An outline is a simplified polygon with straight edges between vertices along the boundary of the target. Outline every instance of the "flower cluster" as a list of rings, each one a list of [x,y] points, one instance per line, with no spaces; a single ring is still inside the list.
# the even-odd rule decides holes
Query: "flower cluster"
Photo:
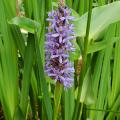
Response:
[[[59,8],[55,11],[49,12],[48,15],[49,16],[47,20],[50,24],[48,28],[48,32],[46,35],[45,49],[46,51],[45,55],[46,57],[45,70],[48,75],[48,76],[57,81],[58,81],[63,84],[65,88],[68,88],[72,86],[74,78],[74,71],[73,62],[72,64],[69,60],[69,52],[71,52],[75,51],[71,42],[70,41],[74,39],[75,39],[74,32],[73,33],[74,25],[69,23],[71,22],[70,21],[74,19],[74,17],[70,16],[71,12],[67,7],[63,6],[59,6]]]

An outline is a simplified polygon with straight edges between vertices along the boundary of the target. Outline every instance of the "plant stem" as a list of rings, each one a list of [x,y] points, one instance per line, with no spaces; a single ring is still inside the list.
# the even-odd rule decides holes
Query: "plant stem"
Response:
[[[79,81],[79,83],[81,83],[78,87],[78,94],[76,103],[74,113],[73,120],[77,120],[77,117],[79,109],[79,105],[81,92],[82,86],[83,81],[86,69],[87,55],[88,41],[89,43],[88,39],[89,41],[89,37],[90,25],[91,20],[92,8],[92,4],[93,0],[89,0],[89,5],[88,18],[87,22],[86,35],[84,41],[84,47],[83,56],[83,60],[82,69]],[[83,109],[82,105],[81,106]],[[81,114],[82,116],[82,113]]]
[[[81,120],[83,109],[84,104],[82,103],[81,102],[80,111],[79,120]]]
[[[54,96],[54,120],[58,120],[57,119],[59,108],[61,97],[62,89],[63,87],[61,83],[57,82],[56,84]]]

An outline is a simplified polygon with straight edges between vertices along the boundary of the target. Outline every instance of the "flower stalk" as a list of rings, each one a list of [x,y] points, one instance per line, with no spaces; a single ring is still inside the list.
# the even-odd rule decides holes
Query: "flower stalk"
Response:
[[[61,97],[63,85],[58,82],[57,82],[55,87],[54,100],[54,120],[57,120],[58,112],[59,112],[60,104]]]

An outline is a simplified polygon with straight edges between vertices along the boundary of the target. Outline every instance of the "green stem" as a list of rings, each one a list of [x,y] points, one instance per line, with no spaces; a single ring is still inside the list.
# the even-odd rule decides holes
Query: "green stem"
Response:
[[[110,109],[106,110],[108,109],[101,109],[89,108],[84,108],[88,111],[89,110],[90,111],[94,111],[105,112],[109,112],[109,115],[111,113],[116,114],[120,114],[120,111],[108,110]]]
[[[57,82],[56,84],[54,96],[54,120],[58,120],[57,119],[59,108],[61,97],[62,89],[63,87],[61,83]]]
[[[78,117],[76,116],[78,116],[79,106],[80,97],[81,93],[82,85],[85,73],[86,69],[87,55],[88,41],[89,43],[88,39],[89,41],[89,36],[90,26],[91,18],[92,10],[92,6],[93,0],[89,0],[89,5],[88,18],[87,22],[86,35],[84,41],[84,47],[83,56],[83,60],[82,69],[79,81],[79,83],[81,83],[78,87],[78,94],[76,103],[74,113],[73,120],[77,120]]]
[[[80,111],[79,120],[81,120],[83,109],[84,104],[82,103],[81,102]]]
[[[79,4],[79,0],[74,0],[73,5],[73,9],[77,11],[78,6]]]

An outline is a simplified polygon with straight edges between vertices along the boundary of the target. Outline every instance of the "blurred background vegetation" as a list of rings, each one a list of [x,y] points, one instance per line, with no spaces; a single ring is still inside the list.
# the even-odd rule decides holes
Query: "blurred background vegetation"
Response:
[[[57,114],[57,118],[54,117],[54,109],[56,100],[58,99],[56,95],[56,85],[44,72],[44,66],[45,62],[44,55],[44,46],[46,29],[45,29],[48,24],[46,21],[47,13],[53,9],[57,9],[58,0],[0,0],[0,120],[27,120],[75,120],[120,120],[120,72],[120,28],[120,0],[66,0],[66,5],[71,9],[73,17],[74,15],[76,20],[72,23],[75,25],[75,34],[77,38],[73,43],[76,48],[76,52],[70,56],[70,60],[74,61],[75,72],[74,83],[73,87],[67,90],[63,89],[61,92],[61,98],[58,104]]]

